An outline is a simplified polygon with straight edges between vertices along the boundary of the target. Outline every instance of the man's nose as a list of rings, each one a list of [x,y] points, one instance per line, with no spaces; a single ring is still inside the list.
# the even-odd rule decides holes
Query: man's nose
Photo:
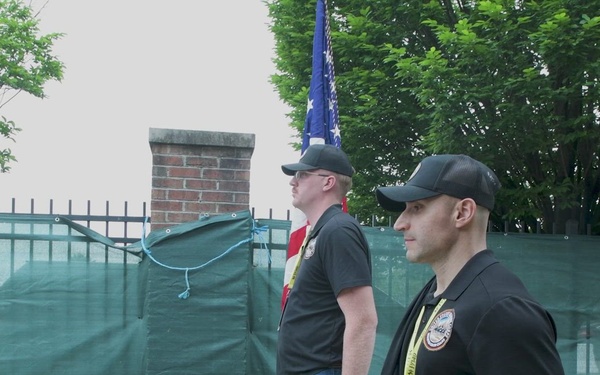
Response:
[[[398,217],[393,226],[394,230],[399,231],[403,231],[407,229],[408,225],[408,224],[403,215],[403,213],[401,213]]]

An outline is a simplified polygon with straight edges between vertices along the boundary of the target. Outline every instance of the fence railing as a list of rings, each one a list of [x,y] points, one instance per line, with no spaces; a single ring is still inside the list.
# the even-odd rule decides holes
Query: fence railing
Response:
[[[18,203],[15,198],[12,198],[9,209],[4,211],[0,210],[0,214],[26,214],[51,215],[61,216],[84,226],[94,231],[103,235],[119,245],[127,245],[139,241],[142,236],[143,230],[143,226],[146,221],[150,224],[150,219],[147,208],[147,204],[143,202],[140,207],[134,208],[126,201],[119,207],[107,201],[103,206],[93,206],[92,202],[88,200],[83,210],[75,208],[74,201],[68,200],[66,208],[58,209],[55,205],[54,200],[50,199],[47,208],[43,208],[36,204],[35,199],[30,199],[28,209],[23,209]]]
[[[126,200],[121,207],[106,201],[103,206],[93,205],[88,199],[84,210],[76,211],[73,202],[69,200],[66,208],[59,210],[55,207],[54,200],[50,199],[47,208],[40,208],[33,198],[29,201],[28,208],[24,209],[21,201],[18,209],[16,199],[12,198],[9,210],[0,208],[0,213],[25,214],[37,214],[60,215],[79,223],[109,238],[118,244],[126,245],[137,241],[142,237],[144,221],[150,222],[146,201],[137,207],[132,207]],[[511,232],[524,233],[525,225],[521,223],[499,222],[489,222],[488,232],[502,232],[507,233]],[[383,220],[373,217],[366,220],[356,217],[360,221],[367,223],[372,227],[392,227],[397,217],[391,215]],[[268,215],[257,217],[255,208],[251,208],[252,217],[266,219],[291,220],[291,209],[286,210],[284,216],[275,215],[272,208],[268,210]],[[577,234],[578,223],[569,221],[566,225],[564,232],[553,226],[550,234],[565,233],[566,235]],[[533,234],[542,234],[541,227],[538,222],[537,228],[528,230]],[[587,223],[585,234],[592,235],[592,225]]]

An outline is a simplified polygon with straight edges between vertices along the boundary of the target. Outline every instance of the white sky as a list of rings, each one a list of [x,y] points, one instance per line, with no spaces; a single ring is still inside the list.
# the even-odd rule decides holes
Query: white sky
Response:
[[[271,207],[275,218],[285,218],[286,210],[291,209],[291,190],[288,177],[281,172],[280,164],[297,161],[299,155],[289,144],[293,140],[286,115],[288,109],[279,99],[268,78],[275,70],[272,62],[274,46],[273,38],[267,26],[267,9],[261,0],[227,0],[209,1],[187,0],[162,1],[150,0],[106,0],[100,1],[50,0],[39,17],[41,33],[60,32],[67,34],[55,43],[54,52],[66,66],[63,82],[48,82],[45,87],[46,99],[40,99],[23,92],[1,109],[0,114],[15,122],[23,130],[16,135],[16,143],[0,143],[1,148],[10,147],[18,160],[8,174],[0,174],[0,212],[10,212],[11,198],[17,198],[17,212],[29,212],[31,198],[36,200],[36,212],[47,213],[50,199],[54,199],[54,213],[66,213],[68,200],[72,200],[75,213],[83,213],[89,199],[94,214],[103,214],[108,200],[115,215],[129,201],[129,214],[140,215],[142,202],[147,202],[150,210],[151,170],[151,155],[148,139],[149,128],[185,129],[256,134],[256,147],[252,158],[250,207],[256,207],[257,217],[266,217]],[[38,0],[33,5],[37,10],[44,3]]]

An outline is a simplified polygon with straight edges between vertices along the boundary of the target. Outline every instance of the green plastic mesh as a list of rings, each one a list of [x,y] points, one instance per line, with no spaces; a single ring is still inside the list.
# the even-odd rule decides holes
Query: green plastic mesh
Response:
[[[242,212],[203,218],[198,221],[150,232],[142,241],[126,247],[116,246],[104,237],[65,219],[35,215],[0,215],[0,328],[3,343],[0,347],[0,373],[19,374],[273,374],[285,259],[290,222],[279,220],[252,219],[249,212]],[[498,258],[521,277],[532,293],[555,317],[559,335],[558,346],[567,374],[599,374],[600,340],[600,278],[598,274],[600,238],[588,236],[565,237],[561,236],[489,233],[488,241]],[[392,336],[408,304],[432,274],[428,266],[408,263],[404,256],[402,234],[387,228],[364,227],[373,255],[373,281],[379,321],[375,352],[370,374],[379,374]]]

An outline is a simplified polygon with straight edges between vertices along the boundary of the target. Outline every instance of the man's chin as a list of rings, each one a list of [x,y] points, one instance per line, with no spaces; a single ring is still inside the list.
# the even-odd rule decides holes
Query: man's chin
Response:
[[[412,263],[419,263],[419,261],[418,256],[417,256],[409,250],[407,248],[406,253],[406,255],[405,256],[408,261]]]
[[[298,201],[294,198],[293,198],[291,203],[293,207],[297,209],[302,210],[300,206]]]

